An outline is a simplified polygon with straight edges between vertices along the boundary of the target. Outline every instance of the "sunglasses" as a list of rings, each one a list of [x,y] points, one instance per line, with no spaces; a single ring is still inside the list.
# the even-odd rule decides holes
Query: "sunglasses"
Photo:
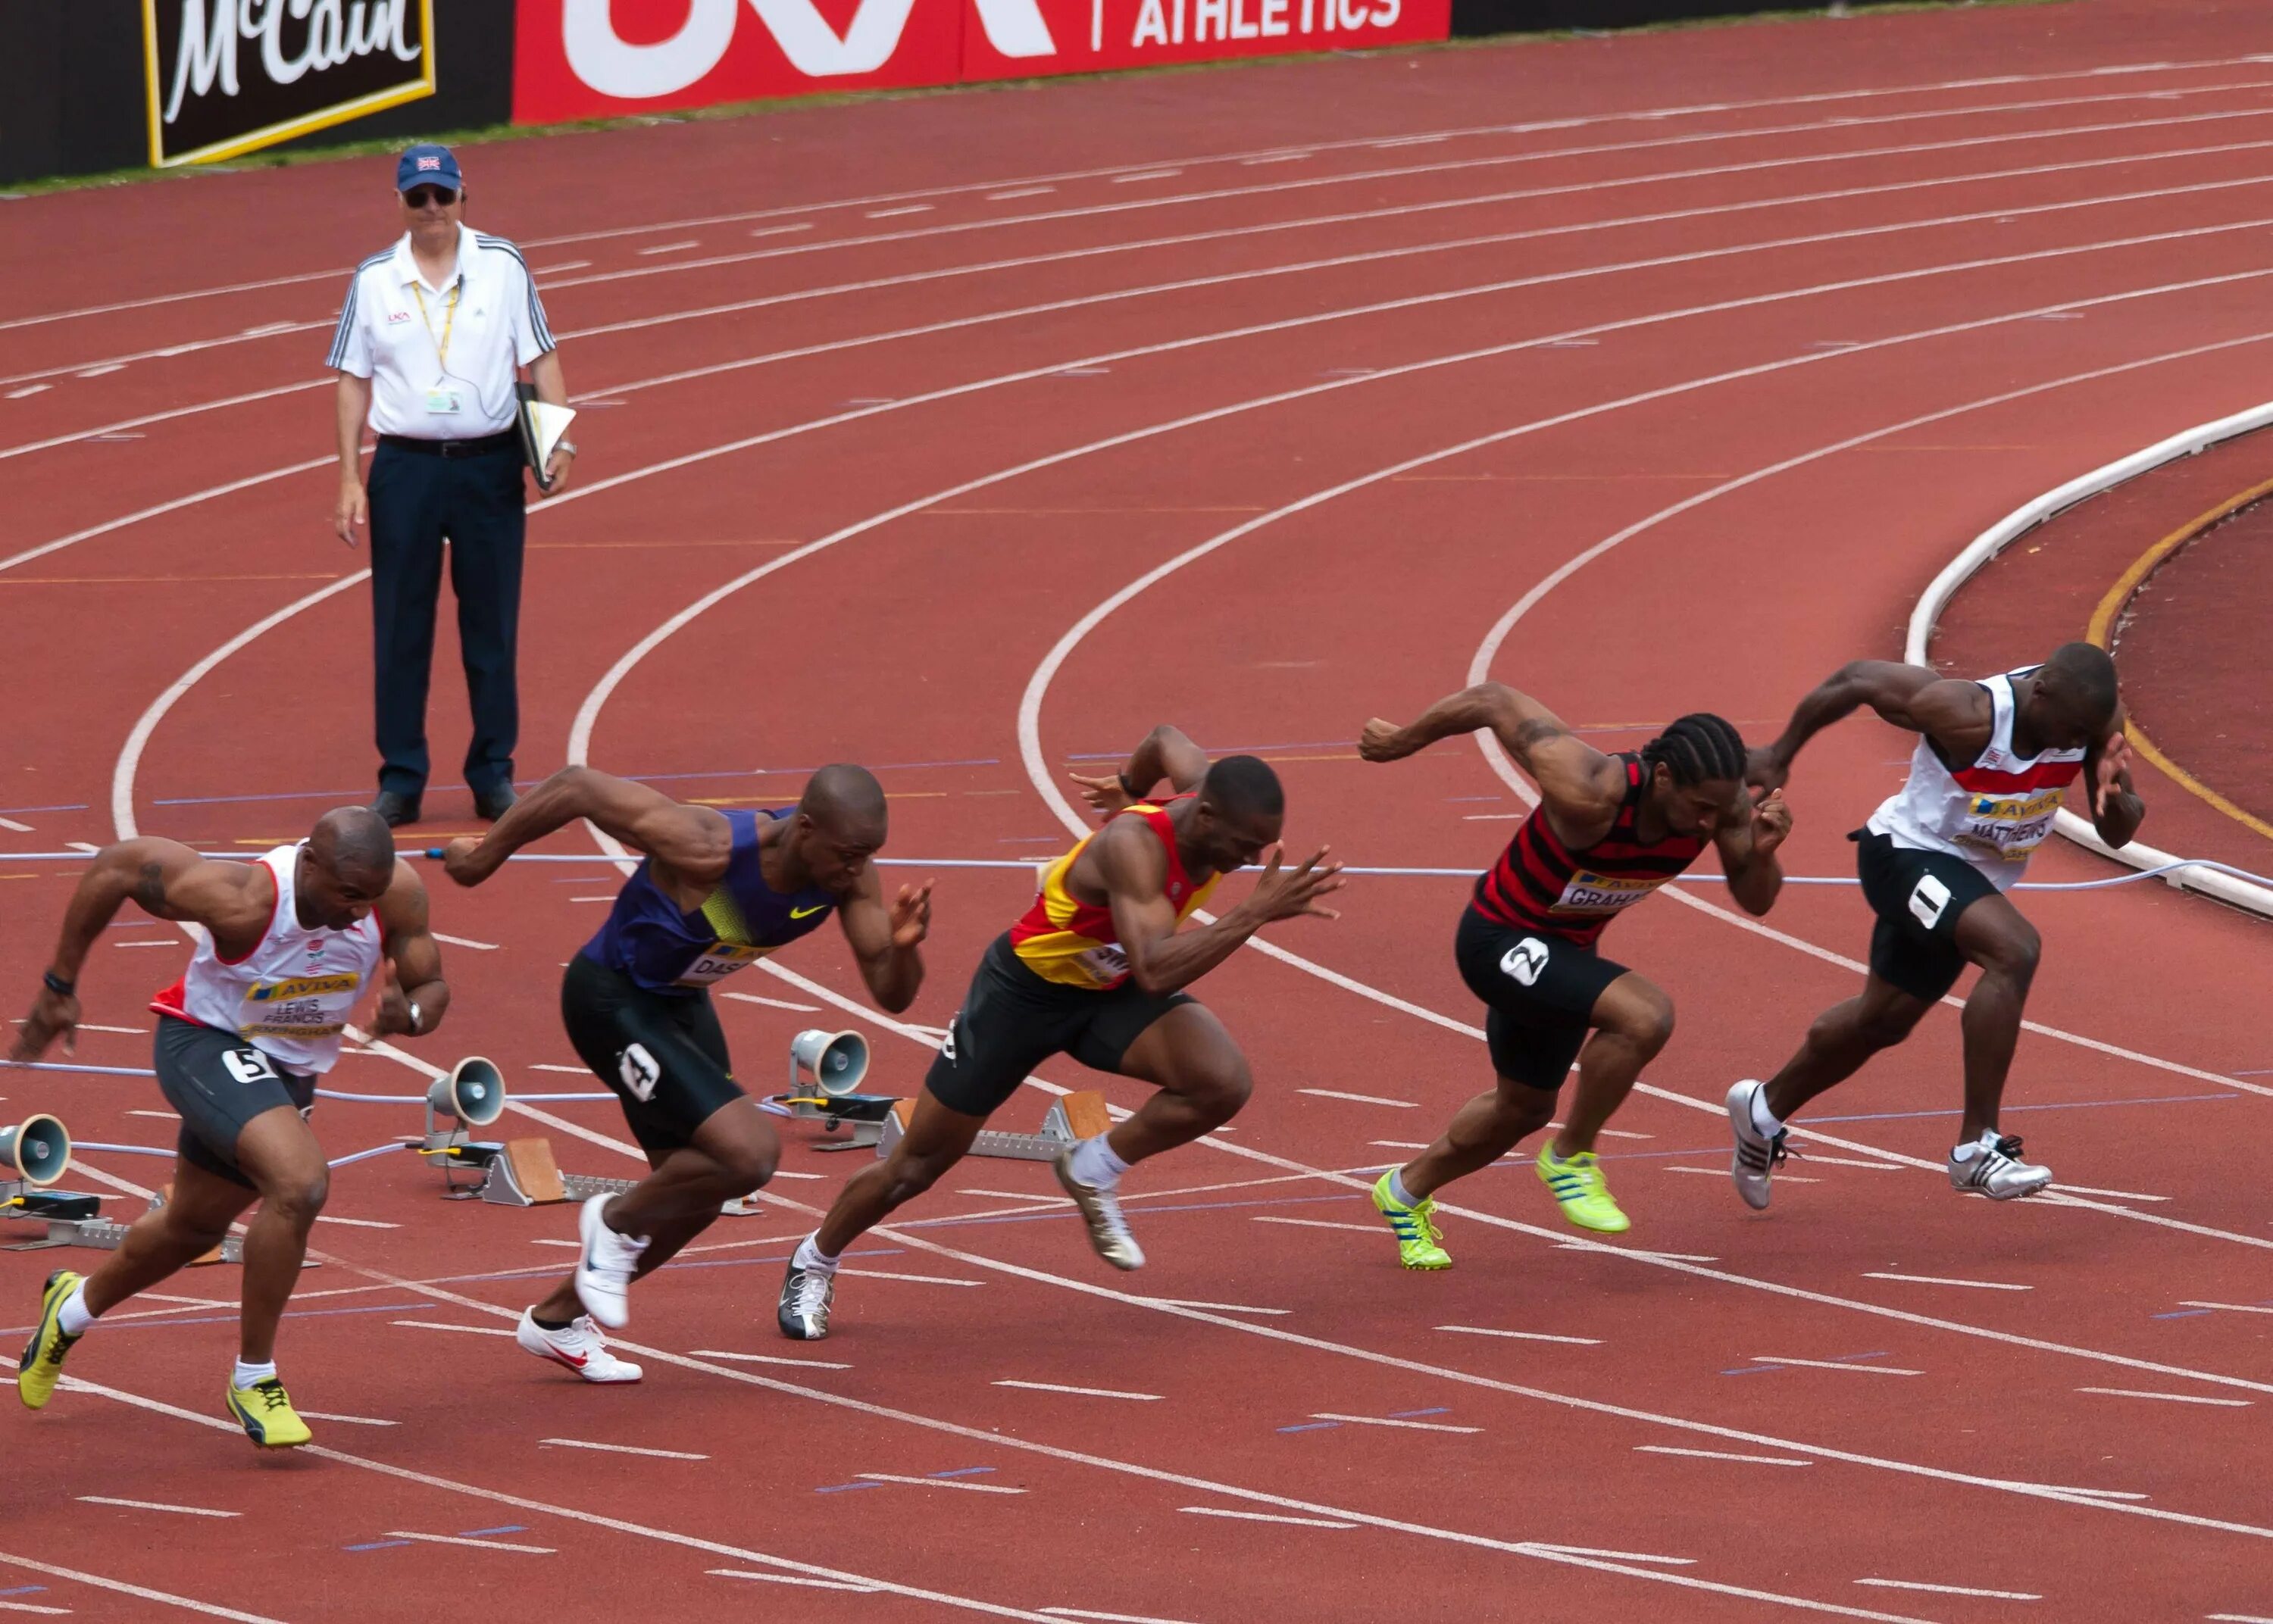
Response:
[[[417,186],[402,194],[405,206],[415,209],[425,207],[430,202],[446,207],[457,203],[460,193],[454,190],[436,186]]]

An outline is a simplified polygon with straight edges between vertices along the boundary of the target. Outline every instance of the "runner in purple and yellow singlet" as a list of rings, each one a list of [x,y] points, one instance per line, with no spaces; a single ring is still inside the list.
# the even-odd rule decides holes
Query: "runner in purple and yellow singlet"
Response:
[[[1469,988],[1488,1007],[1486,1032],[1497,1083],[1461,1107],[1442,1135],[1413,1162],[1382,1175],[1373,1199],[1397,1237],[1404,1266],[1429,1270],[1451,1266],[1434,1222],[1434,1191],[1492,1163],[1552,1118],[1563,1081],[1576,1059],[1579,1084],[1564,1125],[1537,1157],[1536,1171],[1574,1224],[1602,1232],[1624,1231],[1630,1222],[1609,1195],[1594,1148],[1596,1136],[1673,1030],[1673,1001],[1652,982],[1596,953],[1595,943],[1610,921],[1680,874],[1711,844],[1717,849],[1736,901],[1755,916],[1767,912],[1782,884],[1775,851],[1790,828],[1790,814],[1777,793],[1752,801],[1744,790],[1745,745],[1731,723],[1707,713],[1682,716],[1636,753],[1606,754],[1584,743],[1535,700],[1494,682],[1442,699],[1409,726],[1369,722],[1359,744],[1366,760],[1393,762],[1444,737],[1487,728],[1538,787],[1538,803],[1492,869],[1481,877],[1455,936],[1455,959]]]
[[[1235,755],[1213,762],[1180,730],[1164,725],[1148,735],[1117,776],[1075,779],[1106,822],[1044,872],[1039,894],[1024,917],[988,947],[919,1096],[905,1134],[887,1156],[852,1179],[791,1258],[776,1319],[784,1336],[810,1341],[827,1336],[838,1260],[852,1240],[932,1185],[968,1152],[988,1118],[1046,1059],[1063,1052],[1092,1069],[1138,1078],[1159,1091],[1107,1134],[1084,1139],[1056,1158],[1057,1179],[1086,1219],[1093,1247],[1113,1267],[1134,1270],[1144,1261],[1114,1194],[1129,1166],[1198,1137],[1235,1116],[1252,1088],[1246,1059],[1221,1022],[1182,989],[1215,967],[1264,924],[1305,915],[1334,917],[1318,901],[1342,883],[1323,849],[1296,868],[1283,868],[1276,849],[1249,896],[1209,924],[1182,929],[1227,872],[1254,863],[1280,839],[1284,795],[1273,769],[1255,756]],[[1146,798],[1164,778],[1177,792],[1158,802]]]

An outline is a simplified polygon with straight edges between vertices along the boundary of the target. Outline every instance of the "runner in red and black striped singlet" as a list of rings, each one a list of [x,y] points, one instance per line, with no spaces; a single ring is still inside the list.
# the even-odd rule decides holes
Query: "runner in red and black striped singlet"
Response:
[[[1548,932],[1584,946],[1593,946],[1611,919],[1684,872],[1704,851],[1707,840],[1699,833],[1669,831],[1656,839],[1644,839],[1638,825],[1650,780],[1639,752],[1613,757],[1623,767],[1627,789],[1609,833],[1575,854],[1558,838],[1549,818],[1536,810],[1522,824],[1497,863],[1476,884],[1475,907],[1489,917],[1519,931]]]
[[[1558,1092],[1575,1059],[1581,1079],[1563,1127],[1537,1157],[1536,1170],[1571,1221],[1587,1230],[1619,1233],[1630,1224],[1608,1191],[1594,1149],[1594,1140],[1672,1031],[1672,1000],[1646,978],[1597,954],[1594,944],[1610,920],[1677,877],[1711,843],[1718,849],[1732,895],[1752,914],[1766,913],[1782,885],[1774,852],[1790,827],[1779,795],[1750,799],[1743,783],[1748,752],[1732,724],[1706,713],[1682,716],[1637,752],[1608,755],[1582,742],[1534,699],[1489,682],[1447,697],[1406,728],[1376,719],[1364,729],[1360,752],[1368,760],[1392,761],[1455,734],[1487,728],[1538,786],[1536,807],[1476,887],[1455,936],[1455,960],[1468,987],[1487,1007],[1486,1033],[1497,1083],[1463,1107],[1443,1134],[1415,1160],[1383,1176],[1373,1194],[1409,1269],[1442,1269],[1451,1264],[1433,1222],[1433,1190],[1497,1160],[1553,1116]]]

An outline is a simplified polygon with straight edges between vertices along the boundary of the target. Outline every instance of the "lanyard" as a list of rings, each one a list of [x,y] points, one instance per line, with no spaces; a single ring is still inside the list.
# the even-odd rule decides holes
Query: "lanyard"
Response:
[[[439,362],[446,375],[448,353],[454,330],[455,312],[459,303],[464,280],[461,273],[452,284],[446,305],[446,321],[441,334],[436,339],[420,284],[415,281],[411,285],[415,299],[418,304],[422,320],[435,345]]]

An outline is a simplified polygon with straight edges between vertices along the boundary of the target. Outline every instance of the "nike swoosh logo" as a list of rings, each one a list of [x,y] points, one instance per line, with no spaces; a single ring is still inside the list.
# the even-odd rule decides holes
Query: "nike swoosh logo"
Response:
[[[802,909],[792,908],[790,916],[792,920],[801,919],[823,910],[829,905],[821,904]]]

